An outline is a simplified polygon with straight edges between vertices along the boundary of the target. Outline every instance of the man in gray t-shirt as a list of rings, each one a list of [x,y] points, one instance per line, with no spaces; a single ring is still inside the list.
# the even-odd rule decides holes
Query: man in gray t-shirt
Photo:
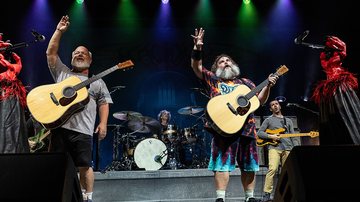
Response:
[[[292,120],[283,116],[281,110],[281,104],[276,100],[272,100],[269,105],[272,115],[264,120],[259,129],[257,133],[259,139],[256,141],[261,144],[268,146],[268,153],[269,165],[265,180],[264,189],[263,187],[264,192],[263,201],[269,201],[271,194],[273,190],[273,182],[274,176],[278,169],[280,164],[283,165],[293,147],[301,144],[300,137],[281,137],[279,133],[290,133],[294,134],[294,128]]]
[[[51,130],[51,138],[50,151],[55,152],[67,152],[71,155],[72,159],[79,170],[80,184],[83,194],[83,200],[87,202],[91,202],[94,182],[94,175],[92,167],[92,147],[93,133],[98,133],[99,140],[105,139],[107,129],[107,124],[109,112],[109,105],[112,101],[108,90],[103,80],[99,79],[92,82],[87,86],[77,90],[76,94],[79,98],[86,97],[77,104],[84,104],[83,108],[69,116],[60,127]],[[88,79],[90,66],[92,61],[92,54],[85,46],[79,46],[72,52],[71,69],[64,65],[60,59],[58,52],[61,37],[67,30],[70,24],[69,16],[63,16],[57,26],[50,40],[46,51],[48,64],[50,71],[56,83],[60,83],[67,79],[78,78],[78,83],[69,83],[75,85]],[[99,112],[99,123],[95,128],[97,109]]]

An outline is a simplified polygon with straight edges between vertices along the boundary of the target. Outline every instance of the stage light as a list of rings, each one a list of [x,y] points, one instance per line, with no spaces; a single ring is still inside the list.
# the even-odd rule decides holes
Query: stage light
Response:
[[[278,96],[274,99],[277,100],[279,102],[285,102],[286,100],[287,99],[283,96]]]
[[[250,4],[251,2],[251,0],[243,0],[243,3],[246,4]]]
[[[75,1],[79,4],[81,4],[85,1],[83,0],[77,0]]]
[[[163,5],[164,4],[166,4],[170,1],[168,0],[162,0]]]

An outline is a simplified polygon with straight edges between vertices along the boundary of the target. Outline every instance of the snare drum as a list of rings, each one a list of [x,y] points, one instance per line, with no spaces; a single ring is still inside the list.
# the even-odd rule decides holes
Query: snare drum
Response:
[[[145,170],[158,170],[166,163],[167,157],[167,149],[165,144],[160,140],[153,138],[149,138],[142,140],[136,147],[134,153],[134,158],[136,165],[140,168],[145,168]]]
[[[196,142],[197,138],[197,134],[195,133],[195,129],[193,128],[184,128],[182,131],[181,136],[182,134],[182,140],[181,142],[185,144],[188,143],[192,143]]]
[[[174,142],[178,137],[177,127],[175,125],[171,125],[169,124],[163,132],[163,141],[166,142],[171,141],[169,142]]]

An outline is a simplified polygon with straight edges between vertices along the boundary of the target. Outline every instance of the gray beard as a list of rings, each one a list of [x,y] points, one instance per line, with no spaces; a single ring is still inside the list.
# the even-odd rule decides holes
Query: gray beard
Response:
[[[232,79],[240,75],[240,70],[238,66],[233,65],[229,70],[229,68],[223,69],[217,68],[215,72],[215,75],[220,78],[223,79],[229,80],[227,79]]]
[[[83,61],[79,61],[73,60],[71,63],[71,64],[75,70],[79,71],[83,71],[84,70],[89,69],[90,65],[90,63]]]

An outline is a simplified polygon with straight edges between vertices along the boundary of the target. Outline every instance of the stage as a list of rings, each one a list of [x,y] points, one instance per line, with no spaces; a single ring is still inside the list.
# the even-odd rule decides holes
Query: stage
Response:
[[[94,200],[104,202],[147,201],[204,201],[215,201],[215,197],[216,199],[213,177],[213,173],[204,168],[198,169],[187,169],[167,170],[145,171],[138,170],[132,171],[119,171],[95,172]],[[231,173],[230,180],[226,194],[226,201],[235,201],[244,200],[244,194],[240,179],[241,174],[238,168]],[[259,172],[256,173],[256,184],[255,195],[257,198],[261,198],[267,167],[261,167]],[[278,176],[276,176],[276,182]]]

